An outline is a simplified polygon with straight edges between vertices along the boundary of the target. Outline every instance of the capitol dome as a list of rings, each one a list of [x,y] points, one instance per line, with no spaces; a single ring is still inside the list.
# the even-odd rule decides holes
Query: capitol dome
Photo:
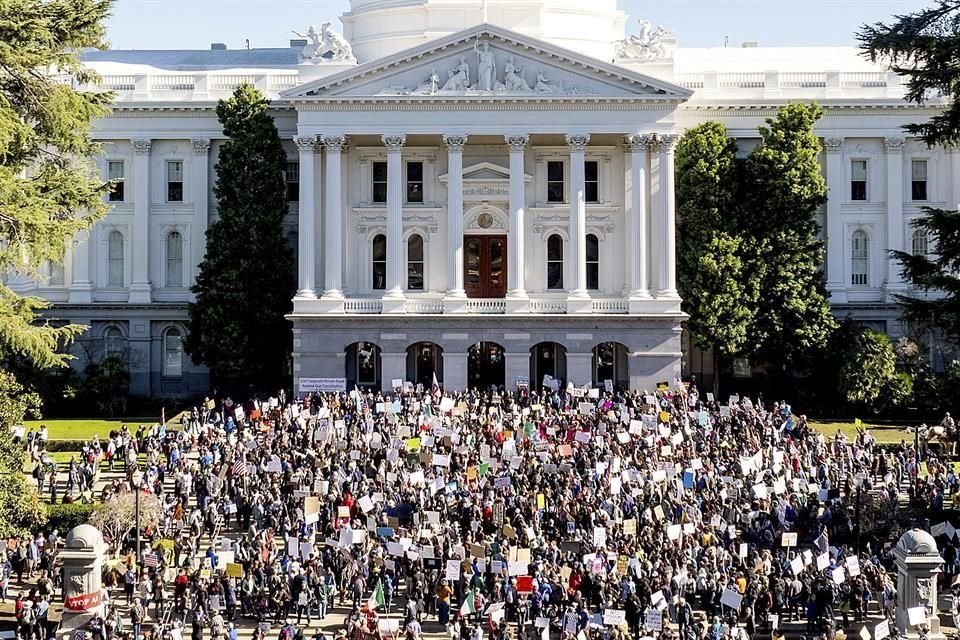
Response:
[[[625,37],[626,14],[617,9],[617,0],[593,0],[587,4],[580,0],[350,0],[350,10],[342,15],[344,37],[351,43],[355,55],[361,63],[380,58],[446,35],[452,34],[484,22],[504,27],[604,61],[613,59],[613,43]]]

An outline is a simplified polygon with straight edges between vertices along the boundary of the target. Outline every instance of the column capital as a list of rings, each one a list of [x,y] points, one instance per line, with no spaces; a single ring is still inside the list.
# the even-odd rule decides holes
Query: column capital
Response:
[[[529,135],[525,134],[512,134],[505,136],[506,143],[511,153],[524,151],[529,141]]]
[[[649,134],[628,134],[624,136],[624,142],[630,152],[643,152],[648,150],[653,140],[653,136]]]
[[[583,152],[590,141],[590,134],[566,134],[565,137],[566,142],[569,147],[571,152]]]
[[[311,151],[316,152],[318,149],[318,136],[297,136],[292,139],[301,153]]]
[[[135,154],[149,154],[151,150],[152,143],[152,139],[132,139],[132,144]]]
[[[469,137],[465,134],[443,134],[442,137],[443,142],[451,152],[462,152]]]
[[[840,152],[843,146],[844,142],[844,137],[829,137],[824,139],[824,147],[827,153],[831,154]]]
[[[212,142],[208,139],[200,138],[192,138],[191,143],[195,154],[199,155],[203,155],[208,153]]]
[[[650,149],[662,153],[673,153],[680,136],[674,134],[658,134],[650,135]]]
[[[906,141],[904,137],[891,136],[891,137],[884,137],[884,148],[886,153],[901,153],[904,147]]]
[[[399,152],[405,144],[406,140],[406,136],[402,134],[393,134],[389,135],[385,134],[381,136],[382,142],[387,149],[388,152]]]
[[[322,137],[322,142],[328,153],[341,153],[345,149],[347,142],[346,135],[332,135]]]

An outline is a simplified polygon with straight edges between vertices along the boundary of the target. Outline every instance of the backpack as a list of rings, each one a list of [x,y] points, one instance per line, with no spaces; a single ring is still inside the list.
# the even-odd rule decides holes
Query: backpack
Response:
[[[24,608],[22,620],[23,624],[31,625],[37,622],[37,617],[36,612],[33,606],[29,607]]]

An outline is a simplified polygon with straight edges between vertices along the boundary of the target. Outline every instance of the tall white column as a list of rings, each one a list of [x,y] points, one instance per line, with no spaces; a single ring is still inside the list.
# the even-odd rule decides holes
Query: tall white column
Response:
[[[443,141],[447,147],[448,157],[447,185],[448,193],[447,211],[448,221],[447,251],[448,259],[447,273],[448,279],[447,296],[461,298],[465,297],[463,267],[464,269],[463,244],[463,151],[468,136],[459,134],[444,134]]]
[[[509,149],[509,196],[508,263],[508,296],[518,298],[526,298],[524,271],[525,267],[525,187],[524,152],[529,139],[528,135],[510,135],[505,138]]]
[[[316,232],[316,195],[316,169],[317,139],[315,135],[293,138],[299,152],[300,185],[298,220],[299,257],[298,273],[299,279],[297,298],[316,298],[315,284],[316,272],[315,252]]]
[[[570,152],[570,186],[569,197],[570,201],[569,232],[570,262],[573,268],[573,286],[570,292],[571,297],[587,298],[586,279],[586,213],[585,190],[585,149],[590,139],[589,134],[567,134],[566,139]]]
[[[950,172],[952,189],[951,193],[952,199],[949,203],[948,209],[960,209],[960,149],[953,147],[948,147],[947,152],[950,158]]]
[[[661,220],[658,226],[660,236],[657,240],[660,244],[658,278],[659,276],[657,297],[677,297],[676,280],[676,235],[674,155],[677,135],[658,135],[657,139],[659,150],[659,165],[660,203],[659,212]]]
[[[405,143],[405,135],[382,135],[382,141],[387,150],[387,243],[386,298],[403,298],[402,276],[403,270],[403,219],[403,182],[402,149]]]
[[[342,286],[342,254],[344,245],[342,230],[343,211],[341,194],[342,184],[342,152],[346,144],[346,137],[341,135],[323,137],[326,155],[325,210],[324,246],[325,250],[325,289],[323,297],[329,299],[343,299]]]
[[[69,304],[87,304],[92,302],[93,283],[90,274],[90,261],[89,257],[93,234],[93,229],[78,232],[73,239],[71,249],[64,257],[72,260],[72,274],[68,300]]]
[[[134,152],[134,207],[133,228],[131,241],[132,275],[128,299],[130,303],[147,304],[151,302],[151,284],[149,278],[149,258],[150,254],[149,231],[150,181],[149,176],[151,140],[147,139],[132,140]]]
[[[649,214],[647,208],[647,173],[648,147],[651,141],[649,135],[628,135],[625,140],[629,151],[629,197],[626,201],[628,208],[625,218],[624,253],[628,269],[626,287],[628,295],[632,298],[649,298],[647,265],[649,258],[648,242]]]
[[[889,137],[884,139],[884,144],[886,159],[886,180],[887,184],[886,203],[886,219],[888,250],[904,251],[903,192],[904,172],[903,159],[903,151],[905,139],[901,137]],[[885,258],[887,265],[886,286],[888,294],[893,293],[905,288],[900,273],[900,263],[886,251]]]
[[[192,167],[192,200],[194,208],[194,221],[191,231],[191,241],[192,261],[191,272],[195,278],[197,268],[205,256],[206,240],[206,232],[209,221],[209,152],[211,144],[209,139],[195,138],[191,140],[194,153],[194,159]],[[192,282],[185,271],[184,276],[184,285],[189,286]]]
[[[841,211],[841,204],[846,186],[844,172],[842,150],[845,138],[839,137],[831,137],[824,140],[826,155],[826,178],[828,190],[828,197],[826,205],[826,265],[827,287],[834,302],[845,302],[843,225]]]

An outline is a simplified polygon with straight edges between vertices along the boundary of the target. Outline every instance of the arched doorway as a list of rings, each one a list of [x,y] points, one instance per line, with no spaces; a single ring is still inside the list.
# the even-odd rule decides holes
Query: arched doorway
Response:
[[[478,388],[482,390],[486,390],[492,387],[503,387],[505,383],[505,363],[504,350],[502,346],[493,342],[478,342],[470,347],[468,354],[468,376],[467,380],[469,388]]]
[[[425,389],[431,389],[434,373],[439,381],[443,381],[443,364],[442,355],[443,349],[437,344],[430,342],[421,342],[410,345],[407,349],[406,372],[407,379],[415,384],[422,384]]]
[[[381,388],[381,348],[373,342],[356,342],[346,347],[345,368],[345,375],[348,389],[358,386],[362,388],[378,390]]]
[[[615,386],[629,387],[629,370],[627,350],[623,344],[616,342],[605,342],[597,345],[593,348],[592,368],[593,372],[593,385],[598,386],[604,385],[606,380],[611,380]]]
[[[531,388],[540,388],[545,375],[561,381],[565,381],[567,373],[566,366],[566,348],[561,344],[554,342],[539,342],[530,349],[530,374]]]

